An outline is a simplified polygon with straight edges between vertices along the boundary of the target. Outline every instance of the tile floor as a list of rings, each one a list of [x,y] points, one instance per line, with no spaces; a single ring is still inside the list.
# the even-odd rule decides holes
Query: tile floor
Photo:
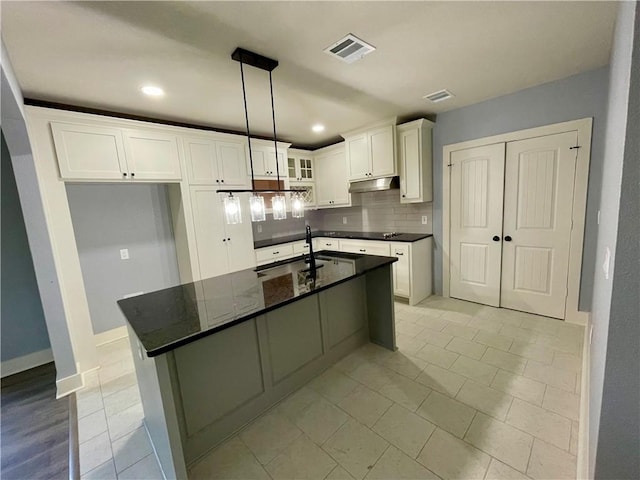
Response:
[[[191,479],[440,479],[575,479],[583,328],[547,318],[432,296],[417,307],[396,303],[397,352],[393,353],[370,344],[349,355],[250,424],[191,468]],[[99,347],[102,365],[92,384],[78,394],[80,449],[82,478],[137,479],[162,478],[142,423],[142,414],[128,342],[120,341]]]

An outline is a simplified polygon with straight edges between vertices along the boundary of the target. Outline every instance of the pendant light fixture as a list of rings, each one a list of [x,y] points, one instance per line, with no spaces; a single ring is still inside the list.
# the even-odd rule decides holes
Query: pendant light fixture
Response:
[[[291,202],[291,209],[292,217],[297,218],[304,218],[304,200],[301,193],[297,191],[294,195]]]
[[[297,192],[293,190],[281,189],[280,184],[280,167],[277,155],[277,143],[272,76],[272,72],[278,65],[278,61],[269,58],[241,48],[236,48],[231,57],[234,60],[240,62],[240,68],[248,143],[250,165],[251,169],[251,190],[217,190],[218,193],[228,193],[229,197],[225,197],[224,203],[226,220],[228,224],[242,223],[240,203],[238,197],[234,197],[232,193],[251,193],[250,202],[250,213],[252,222],[266,221],[265,201],[261,193],[272,193],[272,213],[275,220],[287,219],[287,209],[285,193]],[[277,190],[256,189],[255,183],[248,112],[244,74],[244,64],[269,72],[269,80],[273,127],[273,135],[277,182]],[[296,218],[304,217],[304,203],[298,193],[293,197],[292,216]]]

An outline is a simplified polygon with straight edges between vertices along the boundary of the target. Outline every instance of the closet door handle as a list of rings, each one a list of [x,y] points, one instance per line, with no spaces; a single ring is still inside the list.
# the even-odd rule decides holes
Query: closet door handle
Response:
[[[508,242],[512,241],[512,237],[508,235],[504,237],[504,240]]]
[[[496,235],[497,236],[493,236],[492,240],[496,242],[500,241],[500,237]]]

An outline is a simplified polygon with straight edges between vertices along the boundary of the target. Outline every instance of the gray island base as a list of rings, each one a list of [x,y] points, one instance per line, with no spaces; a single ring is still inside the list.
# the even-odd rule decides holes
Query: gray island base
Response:
[[[151,357],[140,340],[126,309],[121,306],[129,322],[129,334],[145,417],[145,424],[165,478],[186,479],[191,466],[226,439],[343,357],[367,342],[373,342],[395,352],[394,304],[391,257],[375,257],[389,261],[364,272],[355,270],[351,278],[333,284],[327,282],[315,291],[310,291],[277,307],[216,332]],[[334,263],[344,261],[334,257]]]

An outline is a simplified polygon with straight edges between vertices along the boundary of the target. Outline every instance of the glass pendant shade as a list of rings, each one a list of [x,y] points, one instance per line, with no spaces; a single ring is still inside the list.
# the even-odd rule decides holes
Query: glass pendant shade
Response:
[[[266,220],[266,212],[264,198],[258,195],[254,195],[250,197],[250,202],[251,218],[252,222],[258,222]]]
[[[291,211],[292,217],[297,218],[304,218],[304,202],[300,195],[301,194],[296,194],[292,200]]]
[[[224,199],[224,207],[227,224],[238,224],[242,222],[241,215],[241,208],[239,198],[234,196],[231,194]]]
[[[287,218],[286,210],[286,201],[284,195],[274,195],[272,199],[272,211],[274,220],[282,220]]]

